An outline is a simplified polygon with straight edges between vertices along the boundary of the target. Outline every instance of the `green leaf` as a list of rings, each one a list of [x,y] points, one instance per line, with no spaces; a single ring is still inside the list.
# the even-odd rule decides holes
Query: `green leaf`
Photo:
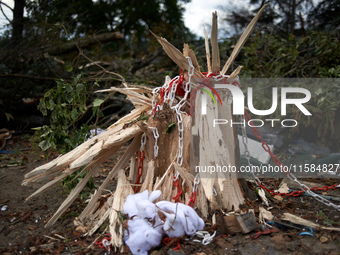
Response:
[[[74,120],[76,120],[78,116],[78,113],[76,109],[74,108],[71,113],[71,118]]]
[[[72,72],[73,70],[73,66],[72,65],[68,65],[66,68],[67,72]]]
[[[66,86],[66,90],[69,94],[73,89],[72,86],[71,86],[67,84]]]
[[[175,126],[177,124],[174,122],[172,123],[168,126],[166,131],[167,133],[171,133],[171,132]]]
[[[42,113],[44,117],[45,116],[47,115],[46,104],[45,106],[45,101],[41,100],[39,105],[38,108]]]
[[[45,137],[49,135],[49,134],[53,131],[47,128],[46,128],[42,130],[45,132],[41,135],[41,137]],[[43,126],[46,127],[48,126]]]
[[[78,83],[76,87],[76,89],[79,93],[80,92],[84,89],[84,85],[82,83]]]
[[[51,146],[50,142],[46,140],[44,140],[39,143],[39,147],[44,151],[50,148]]]
[[[5,113],[7,121],[10,121],[11,118],[13,120],[14,119],[12,115],[8,113]]]
[[[104,101],[105,100],[99,99],[98,98],[93,101],[93,106],[95,107],[99,107]]]
[[[68,103],[72,103],[74,99],[73,95],[72,94],[68,94],[66,97],[66,98],[68,102]]]
[[[102,111],[100,110],[98,110],[97,113],[98,117],[100,118],[104,117],[104,115]]]
[[[48,103],[48,107],[46,107],[50,110],[53,110],[55,106],[55,104],[53,100],[54,99],[49,99]]]
[[[51,116],[52,120],[57,121],[58,115],[57,117],[57,112],[55,111],[53,111]]]
[[[98,107],[92,107],[92,115],[93,117],[96,116],[96,115],[98,111]]]

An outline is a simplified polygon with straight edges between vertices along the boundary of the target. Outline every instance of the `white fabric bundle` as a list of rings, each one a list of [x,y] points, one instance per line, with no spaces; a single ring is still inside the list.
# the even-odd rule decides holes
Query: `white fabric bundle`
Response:
[[[124,213],[128,215],[129,219],[128,224],[128,231],[125,231],[125,242],[129,247],[133,254],[147,255],[149,250],[156,246],[160,245],[163,235],[166,234],[171,238],[186,235],[192,235],[204,228],[204,222],[191,207],[181,203],[173,203],[166,201],[161,201],[154,204],[153,202],[161,196],[161,191],[158,190],[154,191],[149,195],[149,193],[146,189],[144,192],[128,196],[124,205],[123,208]],[[160,210],[165,216],[164,222],[160,217],[158,213]]]

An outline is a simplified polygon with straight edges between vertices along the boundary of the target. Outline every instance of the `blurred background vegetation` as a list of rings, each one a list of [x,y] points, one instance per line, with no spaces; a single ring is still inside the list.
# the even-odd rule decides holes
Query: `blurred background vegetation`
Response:
[[[106,127],[128,112],[132,108],[121,95],[94,94],[94,90],[116,86],[120,86],[124,83],[151,86],[161,86],[166,75],[175,76],[180,71],[163,52],[160,46],[149,31],[163,37],[180,49],[184,43],[188,43],[198,56],[202,71],[206,71],[206,65],[203,38],[199,38],[184,25],[183,17],[184,9],[188,0],[96,0],[14,0],[13,15],[0,39],[0,126],[21,132],[36,128],[36,136],[42,150],[53,147],[61,151],[66,151],[76,146],[84,140],[92,127]],[[219,41],[220,47],[221,64],[225,63],[241,33],[263,4],[269,3],[256,28],[235,62],[233,68],[244,65],[240,77],[266,78],[340,78],[340,0],[314,1],[293,0],[269,1],[249,0],[247,8],[230,5],[219,7],[220,27],[227,23],[232,29],[231,33],[219,32],[225,37]],[[340,150],[340,135],[336,134],[340,128],[340,87],[331,85],[326,88],[310,87],[312,96],[313,118],[303,120],[292,136],[298,137],[308,132],[311,141],[328,146],[334,151]],[[272,98],[269,89],[257,96],[257,105],[266,109],[270,108],[271,102],[267,103],[260,98]],[[0,0],[1,12],[8,7],[5,2]],[[291,112],[285,118],[297,118],[296,112]]]

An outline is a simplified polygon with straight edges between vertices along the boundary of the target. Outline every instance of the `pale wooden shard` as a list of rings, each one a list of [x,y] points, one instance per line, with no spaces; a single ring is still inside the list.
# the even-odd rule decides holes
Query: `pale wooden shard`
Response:
[[[85,230],[85,232],[84,236],[92,236],[103,224],[108,218],[111,211],[110,208],[111,210],[112,203],[114,198],[111,195],[104,204],[98,202],[95,207],[93,212],[91,212],[91,217],[89,217],[89,222],[88,220],[85,224],[77,218],[74,221],[74,225],[79,227]]]
[[[110,212],[110,224],[111,242],[114,247],[121,247],[123,244],[123,230],[122,223],[119,218],[120,217],[119,213],[123,213],[123,206],[128,195],[134,194],[129,182],[126,178],[125,173],[123,170],[119,170],[118,175],[118,181],[116,190],[114,194],[114,198]]]
[[[120,132],[123,128],[125,122],[131,121],[139,117],[142,112],[151,109],[151,105],[147,104],[134,110],[129,114],[118,121],[118,122],[111,126],[104,132],[90,139],[71,151],[64,155],[55,159],[50,162],[46,164],[36,168],[27,174],[25,175],[25,179],[21,185],[25,185],[36,182],[46,179],[51,178],[57,174],[65,169],[68,169],[64,172],[70,174],[77,170],[77,167],[84,166],[91,161],[83,157],[81,158],[85,160],[85,162],[79,161],[79,157],[81,157],[85,152],[87,155],[91,155],[92,159],[95,157],[99,149],[100,152],[100,145],[96,145],[99,143],[100,144],[110,136]],[[71,170],[69,167],[74,161],[78,162],[73,164]]]
[[[165,176],[164,185],[162,185],[160,189],[162,192],[161,196],[161,200],[170,201],[172,200],[173,196],[172,192],[173,188],[173,175],[174,177],[173,170],[172,172],[171,170],[169,174]]]
[[[107,160],[115,151],[105,150],[104,153],[86,167],[90,170],[87,174],[78,184],[71,192],[67,198],[59,208],[57,211],[46,225],[46,227],[51,226],[66,210],[77,197],[86,184],[89,180],[92,175],[95,174],[99,165]],[[90,202],[83,212],[79,218],[82,220],[82,216],[84,216],[84,212],[91,209],[97,201],[99,197],[102,193],[103,189],[105,189],[112,178],[116,175],[118,170],[122,168],[136,151],[138,150],[138,146],[140,145],[140,141],[136,141],[135,139],[131,144],[128,149],[116,165],[110,172],[106,179],[92,198]],[[138,131],[140,132],[136,134],[137,138],[141,134],[141,130]]]
[[[215,119],[232,119],[232,114],[231,105],[226,105],[223,107],[216,107],[212,104],[207,104],[207,114],[202,116],[201,114],[195,111],[193,115],[193,123],[191,131],[193,139],[197,144],[192,143],[191,146],[194,152],[198,154],[197,163],[198,166],[209,166],[213,165],[228,166],[228,165],[233,166],[237,165],[236,156],[237,145],[236,130],[228,125],[212,128],[210,124]],[[239,185],[236,172],[225,173],[215,172],[207,173],[200,171],[201,183],[203,187],[206,198],[211,202],[217,201],[218,205],[229,210],[237,210],[244,201],[244,197]],[[202,105],[202,97],[203,93],[200,89],[196,95],[196,109],[201,109]],[[219,94],[223,102],[227,102],[229,97],[228,93]],[[214,187],[216,190],[218,195],[215,199],[213,192]],[[202,121],[194,121],[199,118]],[[221,137],[223,137],[223,141],[222,143]]]
[[[137,92],[132,88],[127,88],[121,89],[123,88],[110,87],[112,88],[108,89],[96,91],[96,93],[101,92],[118,92],[124,94],[128,96],[128,100],[129,100],[136,106],[152,105],[152,99],[145,96],[144,95]],[[138,91],[142,91],[144,93],[151,92],[148,90],[144,90],[138,89]]]
[[[211,37],[212,55],[212,72],[216,74],[219,74],[220,72],[220,58],[219,53],[218,38],[217,19],[217,12],[215,12],[213,13],[212,24]]]
[[[141,186],[140,192],[143,192],[145,190],[151,191],[153,188],[154,174],[155,162],[152,160],[148,162],[147,167],[147,172],[144,180],[143,181],[142,188]]]
[[[57,211],[49,221],[46,225],[46,227],[48,227],[55,223],[57,220],[67,209],[73,202],[78,196],[79,194],[91,177],[97,170],[98,164],[95,164],[89,171],[87,174],[78,184],[71,192],[62,204],[58,209]]]
[[[75,169],[88,164],[100,153],[103,147],[103,145],[104,141],[98,141],[95,145],[91,147],[84,153],[79,156],[75,161],[70,164],[70,169]]]
[[[183,53],[184,56],[186,57],[190,57],[191,60],[195,70],[195,72],[200,73],[200,67],[195,54],[193,50],[189,48],[189,45],[188,44],[184,44]]]
[[[242,69],[243,67],[244,66],[240,66],[236,68],[230,75],[227,80],[230,84],[231,83],[236,79],[237,79],[238,75]]]
[[[252,20],[244,31],[235,47],[231,55],[228,59],[221,72],[222,74],[226,74],[226,73],[231,65],[232,64],[242,48],[252,32],[260,16],[267,4],[265,4],[259,11],[255,17]]]
[[[104,207],[100,210],[103,211],[104,211],[104,215],[101,217],[99,219],[93,228],[83,236],[91,236],[102,226],[109,216],[111,211],[105,207]],[[111,200],[111,205],[112,203],[112,202]],[[112,200],[114,199],[110,199]]]
[[[120,159],[115,166],[110,172],[107,177],[94,195],[91,199],[89,203],[83,211],[79,217],[80,220],[83,220],[88,214],[91,209],[95,204],[98,200],[103,191],[104,191],[110,182],[116,175],[119,170],[125,166],[125,165],[132,156],[137,152],[140,147],[140,144],[141,132],[140,132],[133,141]]]
[[[102,135],[102,138],[106,138],[105,144],[103,140],[99,141],[93,146],[87,149],[84,153],[80,154],[74,162],[70,163],[69,167],[65,169],[61,175],[57,177],[53,180],[44,185],[39,189],[27,198],[27,200],[35,196],[53,186],[58,183],[64,178],[78,170],[81,167],[90,164],[89,166],[99,162],[99,159],[102,160],[104,154],[105,156],[104,160],[108,159],[111,155],[115,153],[124,143],[130,140],[137,135],[141,133],[141,131],[138,126],[133,126],[122,130],[110,136],[106,136],[111,133],[109,131],[106,135]],[[50,176],[54,174],[47,172],[42,172],[44,173],[39,175],[33,176],[30,180],[32,181],[38,179],[45,178]],[[59,170],[58,163],[51,165]],[[89,167],[87,167],[81,171],[83,172],[89,169]],[[63,158],[57,158],[57,160],[61,160]],[[97,139],[100,139],[100,136],[98,135]],[[69,163],[68,159],[66,162]],[[117,129],[114,129],[115,132]],[[101,133],[104,134],[105,132]],[[54,171],[51,172],[54,173]]]
[[[207,63],[208,73],[211,73],[212,71],[211,66],[210,51],[209,44],[209,40],[207,32],[204,26],[205,45],[206,55]]]
[[[181,68],[186,71],[189,69],[189,65],[188,61],[184,55],[175,47],[164,38],[160,37],[159,37],[155,34],[151,32],[162,46],[164,50],[171,59]],[[204,78],[204,75],[200,72],[195,69],[194,76],[194,77],[203,78]]]
[[[138,164],[137,166],[138,161],[137,163],[137,157],[138,153],[137,155],[133,155],[130,162],[130,168],[129,175],[127,179],[132,182],[135,182],[137,178]]]
[[[288,213],[284,213],[282,220],[288,221],[292,223],[308,227],[315,229],[319,229],[335,231],[340,231],[340,228],[330,227],[321,226],[321,225],[314,223],[308,220],[304,219],[292,214]]]
[[[40,193],[41,193],[47,190],[52,187],[56,184],[57,184],[69,175],[64,173],[62,174],[53,180],[44,185],[40,188],[37,190],[27,198],[25,199],[28,200],[33,197]]]

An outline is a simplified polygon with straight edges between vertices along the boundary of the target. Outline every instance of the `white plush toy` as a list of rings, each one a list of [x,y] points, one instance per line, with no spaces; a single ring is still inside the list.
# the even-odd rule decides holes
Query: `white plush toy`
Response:
[[[125,233],[125,242],[129,247],[133,254],[147,255],[149,250],[154,247],[160,245],[163,235],[166,234],[171,238],[185,235],[192,235],[196,233],[196,231],[204,229],[204,222],[191,207],[181,203],[173,203],[165,201],[161,201],[154,204],[153,202],[161,196],[161,191],[158,190],[154,191],[149,195],[149,193],[146,189],[144,192],[128,196],[124,205],[123,208],[124,213],[127,214],[130,220],[128,220],[128,229]],[[158,212],[162,212],[165,217],[164,222],[159,216]]]
[[[134,217],[133,219],[128,221],[128,236],[125,242],[129,247],[132,253],[142,255],[147,255],[149,250],[154,247],[158,246],[161,242],[163,234],[159,229],[154,229],[152,225],[143,219],[142,218]]]
[[[202,230],[204,227],[204,221],[197,215],[196,211],[189,206],[182,203],[173,203],[166,201],[161,201],[155,204],[165,214],[166,218],[163,228],[165,232],[170,238],[183,236],[184,235],[191,235],[195,234],[198,230]]]

